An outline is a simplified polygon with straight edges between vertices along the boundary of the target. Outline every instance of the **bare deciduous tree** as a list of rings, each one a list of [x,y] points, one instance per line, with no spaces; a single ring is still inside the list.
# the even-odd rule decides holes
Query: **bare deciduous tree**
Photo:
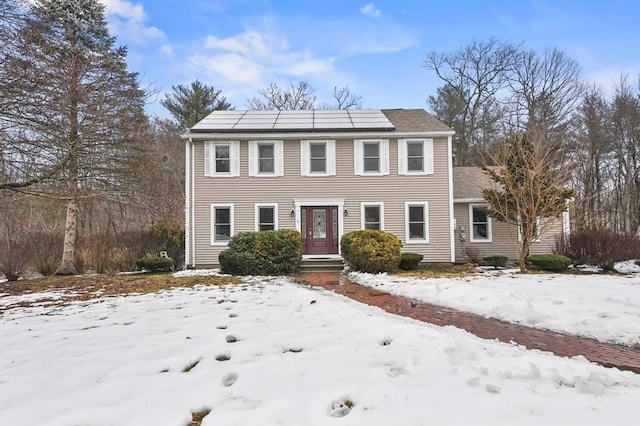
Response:
[[[272,83],[265,89],[259,92],[262,97],[255,97],[247,99],[247,105],[249,109],[256,110],[306,110],[313,109],[316,101],[316,97],[313,89],[307,81],[301,81],[296,84],[291,83],[289,88],[284,89],[279,87],[276,83]]]
[[[525,261],[532,243],[551,226],[553,220],[566,209],[566,202],[573,195],[573,191],[565,187],[568,180],[566,168],[549,169],[549,164],[558,164],[555,151],[549,149],[542,144],[534,144],[526,133],[508,139],[503,146],[503,150],[493,158],[497,168],[482,167],[494,183],[492,187],[484,190],[483,195],[489,204],[488,213],[499,220],[514,225],[509,229],[516,229],[519,234],[510,236],[514,242],[519,240],[518,261],[521,272],[527,272]]]

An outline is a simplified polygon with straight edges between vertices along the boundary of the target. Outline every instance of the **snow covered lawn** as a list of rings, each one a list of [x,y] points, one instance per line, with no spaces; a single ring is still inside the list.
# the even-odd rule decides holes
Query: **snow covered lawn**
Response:
[[[581,357],[570,359],[478,338],[453,327],[438,327],[383,312],[329,292],[303,287],[284,278],[254,278],[243,284],[172,289],[150,294],[100,298],[57,306],[14,307],[0,316],[0,425],[188,425],[193,410],[212,409],[201,425],[457,425],[464,424],[487,425],[640,425],[640,375],[597,366]],[[485,300],[474,289],[476,307],[512,295],[501,304],[511,304],[520,297],[535,306],[542,318],[549,307],[563,306],[565,311],[573,309],[570,300],[593,300],[591,313],[585,307],[577,312],[603,324],[611,319],[597,316],[606,298],[618,301],[621,312],[634,307],[637,320],[639,283],[638,274],[609,283],[604,276],[584,276],[590,284],[581,286],[575,281],[572,294],[565,279],[554,275],[536,275],[538,286],[558,285],[558,294],[543,302],[527,291],[534,283],[510,275],[477,277],[478,281],[438,280],[439,291],[431,289],[444,302],[454,287],[484,289]],[[377,286],[401,287],[396,278],[379,276]],[[625,326],[616,323],[617,334],[629,340],[634,331],[622,332]],[[0,306],[16,303],[15,296],[0,296]],[[598,278],[606,289],[590,296]],[[402,284],[408,288],[437,286],[416,282]],[[501,284],[505,292],[492,291],[490,283]],[[24,295],[32,301],[37,295]]]

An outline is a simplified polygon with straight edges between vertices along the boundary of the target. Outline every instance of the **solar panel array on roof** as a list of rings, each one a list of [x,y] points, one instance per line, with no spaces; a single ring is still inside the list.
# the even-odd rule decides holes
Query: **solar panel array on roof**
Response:
[[[291,131],[344,130],[393,130],[394,126],[380,110],[294,110],[290,111],[215,111],[191,128],[192,131],[231,131],[235,132],[242,131]]]

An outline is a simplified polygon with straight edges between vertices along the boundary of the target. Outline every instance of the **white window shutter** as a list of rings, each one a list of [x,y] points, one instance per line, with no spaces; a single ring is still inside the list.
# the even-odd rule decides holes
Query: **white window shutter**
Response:
[[[335,140],[331,140],[326,142],[327,169],[327,174],[331,176],[336,175],[336,157]]]
[[[256,176],[258,173],[258,141],[249,141],[248,146],[248,172],[249,176]]]
[[[284,176],[284,152],[283,141],[276,141],[274,144],[275,168],[275,172],[276,176]]]
[[[398,139],[398,175],[407,175],[407,147],[406,140],[402,139]]]
[[[364,170],[363,164],[364,160],[363,155],[363,140],[354,140],[354,175],[362,175]]]
[[[424,144],[424,169],[426,174],[434,174],[434,167],[433,144],[433,139],[425,139]]]
[[[231,176],[240,176],[240,158],[239,160],[240,154],[240,144],[237,140],[230,143],[230,172]]]
[[[310,173],[310,150],[309,141],[301,141],[300,148],[301,156],[300,154],[301,174],[303,176],[308,176]]]
[[[213,152],[214,154],[213,146],[213,142],[204,142],[204,172],[205,176],[213,176]]]
[[[385,139],[380,141],[380,172],[384,175],[389,175],[390,171],[389,170],[389,141]]]

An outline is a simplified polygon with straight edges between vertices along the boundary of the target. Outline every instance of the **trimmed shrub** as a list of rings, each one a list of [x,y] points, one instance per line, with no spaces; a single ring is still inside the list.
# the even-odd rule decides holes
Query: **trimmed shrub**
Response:
[[[234,235],[229,242],[228,248],[220,253],[219,262],[223,273],[239,275],[280,275],[298,272],[300,268],[302,257],[302,243],[300,233],[293,230],[278,230],[274,231],[247,232]]]
[[[496,255],[492,256],[489,256],[482,258],[484,265],[489,266],[493,266],[495,270],[499,268],[497,267],[506,267],[508,260],[509,259],[505,256]]]
[[[302,245],[301,236],[299,232],[292,230],[278,230],[274,231],[262,231],[257,233],[255,237],[255,255],[257,260],[260,273],[264,275],[280,275],[298,272],[300,268],[302,257]]]
[[[258,263],[253,251],[237,251],[229,249],[226,249],[219,254],[219,262],[223,273],[235,275],[259,275]]]
[[[605,271],[613,271],[616,262],[632,259],[640,258],[640,237],[633,234],[627,234],[606,230],[587,230],[574,233],[562,244],[558,244],[561,252],[571,258],[574,265],[585,264],[594,265],[600,267]]]
[[[343,235],[340,243],[343,257],[347,263],[357,270],[370,273],[391,272],[397,271],[401,258],[401,242],[395,235],[384,231],[366,229],[352,232]]]
[[[140,269],[144,269],[151,272],[168,271],[172,270],[174,263],[173,259],[169,258],[153,256],[146,256],[136,261],[136,266]]]
[[[543,254],[531,255],[526,258],[527,262],[542,270],[553,272],[561,272],[567,270],[571,263],[571,259],[563,255],[559,254],[547,253],[549,254]]]
[[[401,257],[399,265],[399,269],[404,270],[414,270],[418,269],[419,263],[423,260],[424,256],[422,254],[414,253],[401,253]]]

